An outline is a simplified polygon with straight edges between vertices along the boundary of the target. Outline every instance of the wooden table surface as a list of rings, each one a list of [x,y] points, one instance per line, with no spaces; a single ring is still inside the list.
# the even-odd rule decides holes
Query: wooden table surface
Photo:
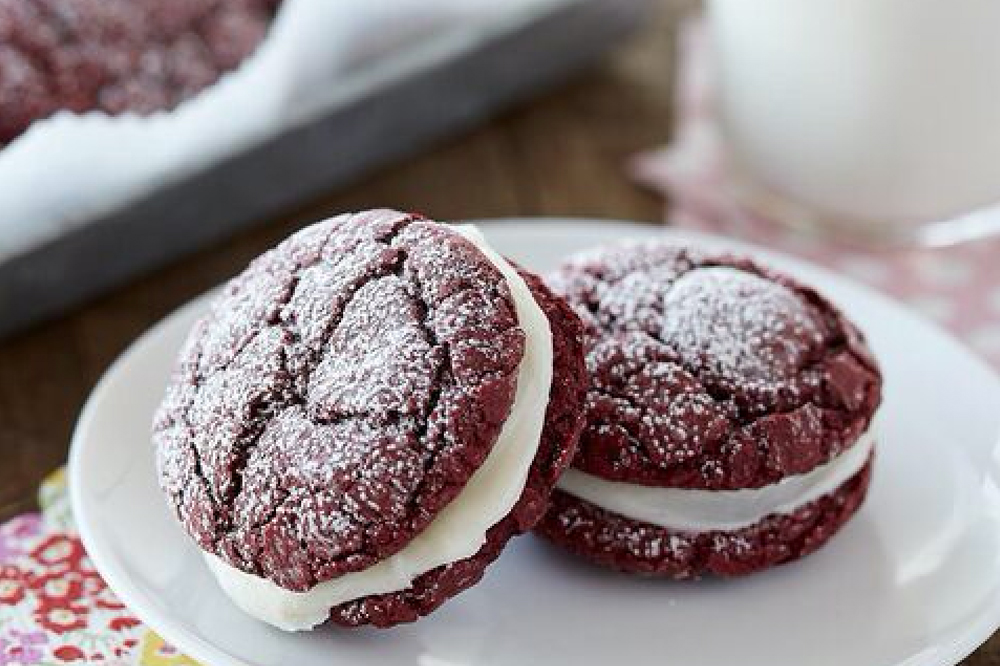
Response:
[[[460,136],[410,160],[277,219],[262,221],[260,228],[180,262],[87,305],[57,320],[0,343],[0,520],[33,507],[35,491],[41,478],[64,462],[73,423],[89,391],[106,367],[135,337],[173,309],[239,271],[252,258],[304,224],[336,212],[374,207],[391,207],[418,211],[442,219],[537,215],[596,216],[656,221],[662,218],[663,201],[629,182],[622,163],[636,151],[665,142],[670,133],[675,36],[679,19],[697,4],[696,0],[664,0],[654,24],[607,61],[573,81],[467,135]],[[1000,666],[1000,633],[963,663],[967,666]]]

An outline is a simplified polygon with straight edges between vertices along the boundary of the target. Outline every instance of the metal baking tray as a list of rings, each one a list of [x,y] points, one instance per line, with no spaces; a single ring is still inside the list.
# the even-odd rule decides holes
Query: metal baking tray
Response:
[[[463,131],[594,62],[642,23],[649,10],[650,0],[559,0],[522,21],[470,39],[458,39],[436,50],[434,56],[402,60],[389,72],[345,86],[350,92],[325,114],[260,145],[159,190],[117,212],[92,221],[0,264],[0,336],[61,312],[120,283],[215,242],[421,149],[444,135]]]

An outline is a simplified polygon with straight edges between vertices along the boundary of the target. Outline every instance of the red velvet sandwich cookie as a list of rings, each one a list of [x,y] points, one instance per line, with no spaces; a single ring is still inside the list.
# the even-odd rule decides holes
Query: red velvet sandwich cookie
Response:
[[[329,619],[340,624],[389,626],[417,619],[476,582],[511,537],[532,528],[542,516],[557,479],[574,455],[586,390],[581,324],[570,308],[534,276],[517,268],[493,251],[474,227],[450,227],[412,215],[385,210],[340,216],[301,231],[261,257],[227,285],[189,335],[153,427],[161,485],[180,522],[201,550],[225,592],[248,613],[285,630],[309,629]]]
[[[828,300],[799,282],[745,258],[703,252],[663,243],[617,246],[571,258],[550,278],[549,285],[568,300],[584,321],[590,387],[586,407],[586,424],[572,468],[560,479],[551,510],[537,528],[540,533],[574,553],[613,569],[683,578],[712,574],[727,576],[745,574],[802,557],[825,543],[857,510],[865,496],[871,474],[874,440],[869,428],[881,398],[881,374],[862,335]]]

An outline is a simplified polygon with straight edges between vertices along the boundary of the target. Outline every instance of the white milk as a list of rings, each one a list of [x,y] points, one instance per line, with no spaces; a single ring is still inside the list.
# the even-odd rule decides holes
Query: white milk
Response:
[[[820,221],[888,235],[940,221],[1000,201],[1000,0],[709,0],[709,10],[718,65],[723,123],[734,161],[760,192],[767,192],[821,214]]]

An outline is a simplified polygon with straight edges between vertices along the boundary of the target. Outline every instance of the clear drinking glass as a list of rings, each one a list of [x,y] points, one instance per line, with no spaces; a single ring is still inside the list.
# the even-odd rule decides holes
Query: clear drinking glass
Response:
[[[1000,0],[708,0],[711,34],[718,69],[721,119],[740,197],[788,223],[865,242],[947,244],[1000,231],[1000,180]]]

